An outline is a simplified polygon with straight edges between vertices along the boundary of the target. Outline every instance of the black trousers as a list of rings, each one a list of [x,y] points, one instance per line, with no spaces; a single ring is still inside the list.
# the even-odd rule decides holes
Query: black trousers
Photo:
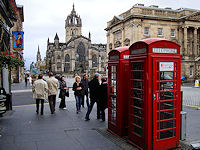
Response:
[[[87,107],[89,107],[89,103],[88,92],[86,92],[82,97],[81,105],[84,106],[85,97],[86,95],[86,101]]]
[[[97,102],[93,100],[91,98],[90,102],[90,106],[89,104],[88,110],[86,114],[86,117],[84,117],[89,119],[89,116],[92,110],[95,103],[96,102],[97,104],[97,119],[100,119],[100,107],[99,102]]]
[[[48,99],[51,113],[53,114],[55,110],[56,100],[56,95],[52,95],[48,96]]]
[[[41,100],[41,113],[40,111],[41,115],[43,115],[44,105],[44,99],[36,99],[36,111],[38,115],[39,111],[39,104]]]
[[[66,107],[65,100],[65,96],[63,96],[61,97],[61,101],[59,107],[60,108],[65,108]]]

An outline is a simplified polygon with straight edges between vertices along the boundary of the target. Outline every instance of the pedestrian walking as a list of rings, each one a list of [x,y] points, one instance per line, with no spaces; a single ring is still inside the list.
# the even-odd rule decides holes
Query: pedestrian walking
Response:
[[[73,89],[75,97],[76,103],[77,115],[80,111],[81,107],[81,103],[83,95],[83,84],[81,82],[81,77],[80,76],[76,76],[75,79],[75,81],[73,85]]]
[[[57,79],[54,77],[53,78],[53,74],[51,71],[49,74],[49,79],[47,80],[48,90],[48,99],[51,113],[52,115],[55,111],[56,99],[56,97],[58,90],[59,83]]]
[[[61,78],[60,74],[56,74],[55,77],[58,81],[61,81]]]
[[[100,94],[99,101],[100,109],[100,113],[102,121],[105,121],[105,109],[106,109],[108,105],[107,104],[107,86],[108,86],[106,78],[102,78],[101,81],[102,81],[100,87]]]
[[[33,94],[33,98],[36,99],[36,112],[38,115],[39,111],[39,104],[41,101],[41,110],[40,114],[43,115],[44,107],[44,100],[47,99],[47,95],[48,89],[47,83],[43,80],[43,76],[44,75],[40,74],[39,73],[38,80],[36,80],[33,84],[32,88]]]
[[[62,76],[61,79],[60,84],[60,88],[59,86],[60,90],[59,98],[61,98],[61,101],[59,107],[61,109],[66,109],[65,96],[67,96],[67,92],[69,95],[69,90],[68,92],[69,88],[67,86],[67,84],[66,84],[64,76]]]
[[[90,120],[89,116],[92,110],[95,103],[96,101],[97,107],[97,119],[100,119],[100,112],[99,101],[99,97],[100,83],[99,83],[101,79],[101,77],[99,73],[95,73],[95,75],[93,79],[89,82],[90,98],[90,106],[89,104],[88,110],[86,114],[85,119],[86,121]]]
[[[83,108],[84,106],[84,102],[85,100],[84,99],[86,95],[86,101],[87,107],[89,107],[89,103],[88,92],[89,85],[88,76],[87,74],[84,74],[82,79],[81,82],[83,85],[83,94],[81,104]]]
[[[25,78],[25,86],[27,87],[28,78],[26,73]]]

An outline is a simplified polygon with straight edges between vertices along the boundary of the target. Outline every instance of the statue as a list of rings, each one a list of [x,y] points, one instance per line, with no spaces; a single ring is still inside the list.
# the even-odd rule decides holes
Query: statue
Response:
[[[30,66],[30,74],[33,75],[40,74],[40,73],[39,69],[34,66],[34,62],[32,62]]]

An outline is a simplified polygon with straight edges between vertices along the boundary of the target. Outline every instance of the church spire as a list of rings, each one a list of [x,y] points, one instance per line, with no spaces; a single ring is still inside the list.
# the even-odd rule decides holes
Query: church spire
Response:
[[[38,46],[37,57],[37,61],[41,61],[41,57],[39,48],[39,44]]]
[[[72,11],[75,11],[74,4],[73,2],[73,7]]]
[[[89,38],[91,41],[91,34],[89,30]]]
[[[54,39],[55,40],[59,40],[59,38],[57,34],[57,32]]]

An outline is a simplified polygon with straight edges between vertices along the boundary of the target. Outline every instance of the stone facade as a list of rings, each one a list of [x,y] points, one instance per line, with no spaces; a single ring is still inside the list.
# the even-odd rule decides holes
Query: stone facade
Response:
[[[182,58],[181,63],[181,75],[186,77],[189,80],[200,79],[200,18],[200,14],[199,10],[189,9],[185,8],[181,8],[176,10],[169,8],[160,8],[154,5],[147,7],[142,4],[135,4],[132,8],[118,16],[114,16],[113,19],[107,22],[107,28],[105,29],[107,32],[107,55],[110,50],[116,47],[123,46],[128,46],[137,41],[142,39],[149,38],[163,38],[168,39],[177,43],[181,45],[181,54]]]
[[[57,32],[55,36],[54,41],[55,42],[51,43],[48,38],[47,44],[46,59],[46,67],[47,71],[51,71],[55,73],[64,73],[73,74],[77,73],[80,74],[84,72],[90,73],[91,72],[99,72],[104,73],[106,64],[105,65],[106,51],[106,44],[92,44],[91,41],[91,34],[89,33],[88,37],[83,36],[82,33],[82,21],[79,15],[77,14],[73,4],[73,8],[70,15],[69,15],[65,21],[66,38],[65,36],[66,41],[64,43],[60,43],[59,38],[57,34]]]
[[[10,33],[11,34],[10,38],[10,42],[11,52],[12,52],[14,56],[18,56],[19,58],[23,59],[23,51],[21,51],[13,50],[13,39],[12,32],[23,32],[23,24],[24,20],[23,7],[22,5],[17,5],[16,20],[15,22],[14,20],[14,26],[11,28]],[[22,82],[24,73],[24,67],[14,67],[16,68],[12,68],[11,75],[11,82],[16,83]]]

